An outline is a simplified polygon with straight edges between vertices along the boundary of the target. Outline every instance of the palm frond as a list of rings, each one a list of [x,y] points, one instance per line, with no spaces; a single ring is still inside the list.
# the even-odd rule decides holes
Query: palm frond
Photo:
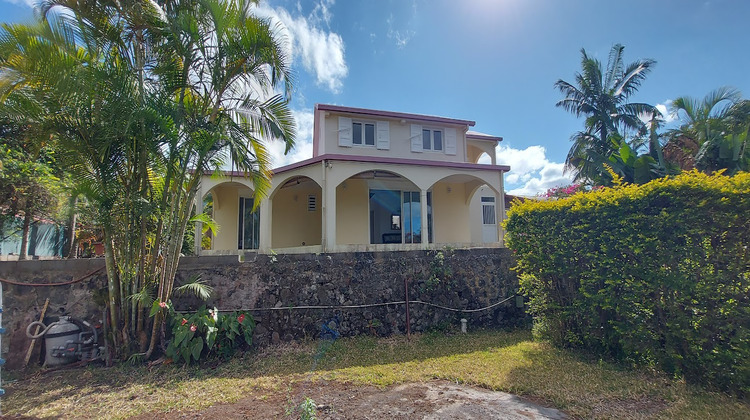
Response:
[[[202,227],[201,232],[204,234],[210,230],[213,235],[219,234],[220,227],[218,223],[211,217],[207,214],[203,213],[198,213],[193,216],[190,220],[191,223],[199,222],[202,223]]]
[[[192,294],[202,300],[208,300],[213,292],[213,288],[200,279],[200,275],[191,275],[188,279],[185,284],[175,288],[174,291],[178,294],[183,294],[188,293]]]

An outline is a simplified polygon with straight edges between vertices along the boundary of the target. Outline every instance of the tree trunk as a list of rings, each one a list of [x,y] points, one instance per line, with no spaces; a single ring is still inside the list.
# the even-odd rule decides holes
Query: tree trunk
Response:
[[[27,253],[29,238],[31,215],[28,209],[24,213],[21,247],[19,254],[19,260],[27,260]]]
[[[109,301],[110,317],[112,338],[113,348],[115,353],[115,357],[118,357],[120,353],[120,345],[121,341],[118,335],[120,331],[119,319],[121,310],[120,305],[120,284],[117,266],[115,265],[114,250],[110,233],[105,230],[104,242],[105,252],[105,262],[108,281]]]
[[[66,227],[66,245],[63,251],[63,258],[76,258],[76,230],[77,214],[76,210],[77,200],[77,195],[72,195],[69,202],[70,210]]]

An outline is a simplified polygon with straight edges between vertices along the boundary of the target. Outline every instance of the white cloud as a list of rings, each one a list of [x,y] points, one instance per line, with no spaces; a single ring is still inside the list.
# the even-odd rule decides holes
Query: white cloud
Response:
[[[507,193],[513,195],[534,196],[554,187],[568,185],[574,181],[571,173],[564,173],[564,163],[558,163],[549,161],[546,156],[546,149],[542,146],[530,146],[524,149],[515,149],[509,146],[501,145],[496,152],[498,164],[510,165],[511,169],[505,177]]]
[[[295,147],[286,155],[284,155],[284,143],[277,141],[266,144],[271,155],[272,168],[276,168],[311,158],[313,150],[312,140],[314,125],[314,115],[312,111],[292,110],[297,126],[297,135]]]
[[[348,68],[345,59],[345,49],[343,39],[339,34],[331,32],[322,28],[323,24],[328,28],[332,14],[330,8],[334,2],[333,0],[321,0],[315,7],[309,17],[302,17],[299,6],[297,10],[298,16],[293,16],[286,10],[282,8],[274,9],[263,4],[256,9],[259,15],[269,17],[282,24],[282,33],[288,41],[287,46],[287,53],[294,59],[300,59],[305,69],[315,75],[317,85],[324,86],[334,93],[339,93],[343,85],[343,79],[348,75]]]
[[[663,102],[665,103],[660,103],[655,106],[661,113],[666,123],[668,124],[674,121],[678,118],[677,114],[670,112],[669,107],[670,109],[673,100],[667,100]]]
[[[402,24],[397,23],[396,18],[392,12],[386,21],[388,29],[386,36],[395,42],[398,48],[404,48],[409,43],[416,33],[416,31],[412,29],[416,23],[417,9],[417,3],[415,0],[411,6],[411,13],[409,16],[408,21],[404,24],[402,19],[397,19],[402,21]],[[405,26],[408,28],[399,29],[400,26]]]
[[[332,15],[330,11],[330,7],[335,3],[335,0],[321,0],[315,7],[311,15],[314,19],[319,19],[326,23],[327,26],[330,26],[330,22]]]
[[[39,0],[2,0],[9,3],[22,5],[26,5],[30,7],[36,7],[39,2]]]
[[[664,123],[669,124],[677,120],[678,117],[676,113],[670,112],[670,108],[673,100],[667,99],[663,103],[659,103],[654,106],[662,115]],[[644,123],[649,124],[651,117],[650,113],[645,115],[640,115],[639,117]]]
[[[538,174],[530,179],[522,186],[508,191],[510,195],[533,196],[544,192],[551,188],[569,185],[573,183],[572,174],[564,173],[564,163],[548,163]]]

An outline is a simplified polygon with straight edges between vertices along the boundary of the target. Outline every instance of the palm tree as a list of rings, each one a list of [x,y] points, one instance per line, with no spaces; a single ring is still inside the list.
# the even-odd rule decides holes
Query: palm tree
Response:
[[[167,4],[165,8],[169,29],[157,51],[161,55],[154,72],[163,76],[159,83],[166,94],[166,107],[175,111],[173,119],[175,130],[162,149],[161,161],[165,167],[165,188],[161,189],[157,209],[161,215],[175,214],[175,203],[179,211],[176,217],[162,217],[154,233],[168,258],[157,260],[158,253],[152,253],[149,267],[154,267],[160,275],[156,302],[166,302],[171,296],[181,247],[201,179],[204,173],[213,171],[229,161],[253,180],[257,198],[266,194],[270,185],[270,161],[263,142],[273,139],[285,141],[287,151],[294,145],[295,125],[288,104],[292,88],[289,64],[277,32],[268,20],[258,18],[251,13],[252,2],[205,0],[197,3],[188,2]],[[145,358],[149,358],[158,340],[157,325],[162,312],[158,312]],[[283,87],[283,93],[273,93],[277,87]]]
[[[697,168],[706,171],[715,171],[721,169],[728,169],[730,173],[737,171],[746,166],[744,154],[746,149],[747,137],[750,124],[750,107],[747,100],[741,100],[741,93],[735,89],[728,87],[721,87],[711,92],[701,99],[697,99],[689,97],[680,97],[674,100],[671,105],[671,111],[679,116],[683,124],[677,129],[669,131],[670,143],[685,143],[688,139],[697,144],[698,148],[693,157]]]
[[[0,84],[0,99],[5,104],[16,104],[17,116],[34,111],[55,133],[88,202],[95,203],[105,235],[105,253],[109,286],[109,308],[114,340],[124,347],[147,331],[151,309],[150,339],[140,343],[144,358],[150,357],[159,339],[158,331],[166,313],[159,305],[170,301],[182,244],[202,176],[231,162],[253,180],[257,196],[265,194],[270,184],[269,156],[263,143],[277,138],[285,142],[288,151],[294,142],[296,128],[288,105],[292,88],[289,64],[276,29],[270,22],[252,15],[253,2],[237,0],[164,1],[160,6],[151,1],[59,0],[44,2],[41,14],[51,18],[33,26],[5,26],[0,36],[0,70],[5,76]],[[49,16],[56,6],[66,7],[68,12]],[[31,101],[39,91],[46,102],[39,104]]]
[[[655,108],[645,103],[629,103],[629,99],[645,79],[656,61],[648,59],[636,61],[626,65],[623,60],[624,45],[616,44],[611,49],[606,69],[602,69],[602,63],[588,55],[585,49],[581,50],[581,71],[575,74],[575,84],[559,79],[554,85],[565,97],[555,104],[578,117],[582,116],[586,118],[584,131],[577,132],[571,138],[573,144],[566,159],[566,168],[575,171],[576,180],[596,183],[604,172],[603,164],[619,148],[612,139],[613,134],[626,139],[630,130],[634,133],[643,133],[646,127],[638,116],[652,114]]]

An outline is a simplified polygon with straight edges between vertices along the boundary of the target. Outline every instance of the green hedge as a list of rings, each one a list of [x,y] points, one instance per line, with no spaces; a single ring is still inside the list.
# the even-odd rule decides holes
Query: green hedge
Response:
[[[741,173],[732,177],[691,172],[676,177],[657,180],[644,185],[629,185],[577,194],[567,199],[551,201],[526,201],[511,208],[506,222],[507,244],[516,254],[522,289],[528,297],[530,311],[535,318],[535,330],[557,345],[584,348],[602,356],[639,364],[652,364],[689,380],[741,393],[750,393],[750,177],[750,173]]]

